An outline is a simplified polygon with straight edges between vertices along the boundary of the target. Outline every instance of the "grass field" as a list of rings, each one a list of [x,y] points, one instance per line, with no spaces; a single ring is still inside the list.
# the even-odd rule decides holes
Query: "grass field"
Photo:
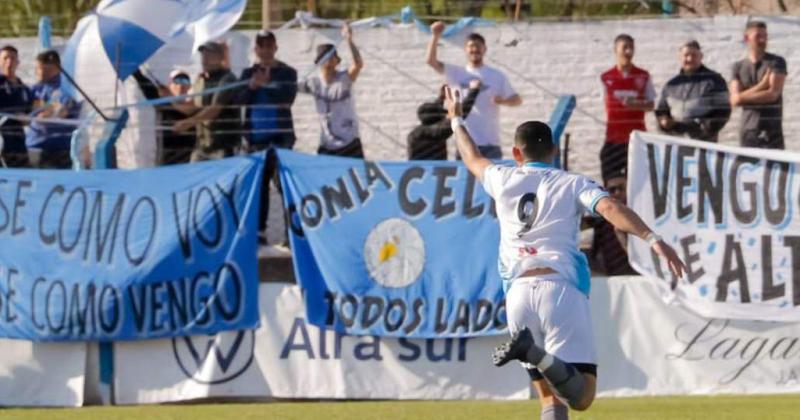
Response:
[[[28,420],[32,419],[87,420],[155,419],[220,420],[224,419],[245,420],[253,419],[322,420],[348,420],[367,419],[384,420],[403,419],[486,420],[538,419],[538,406],[534,401],[511,402],[492,402],[476,401],[454,402],[422,402],[416,401],[402,402],[296,402],[236,404],[161,405],[157,406],[95,407],[72,409],[0,409],[0,419]],[[600,419],[629,420],[694,419],[710,420],[715,419],[769,420],[774,419],[800,419],[800,395],[783,395],[779,396],[762,396],[680,397],[613,399],[598,399],[590,410],[582,413],[572,412],[571,419],[579,420]]]

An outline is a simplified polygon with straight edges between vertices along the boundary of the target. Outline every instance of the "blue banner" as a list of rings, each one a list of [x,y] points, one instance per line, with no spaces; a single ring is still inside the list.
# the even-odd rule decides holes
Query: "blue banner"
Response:
[[[0,170],[0,311],[0,336],[39,341],[96,340],[125,340],[211,333],[226,330],[258,327],[258,279],[256,253],[257,216],[264,157],[254,155],[209,162],[132,171],[102,170],[79,172],[35,170]]]
[[[433,338],[475,336],[501,333],[506,327],[504,296],[497,266],[499,230],[492,200],[461,163],[444,161],[376,162],[345,158],[314,156],[279,150],[280,172],[285,202],[290,215],[290,239],[294,255],[295,272],[305,293],[308,319],[312,324],[350,334]]]

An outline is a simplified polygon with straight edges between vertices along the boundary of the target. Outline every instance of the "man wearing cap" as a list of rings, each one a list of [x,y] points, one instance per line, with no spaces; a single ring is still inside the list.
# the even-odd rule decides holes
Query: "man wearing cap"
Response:
[[[77,126],[47,121],[49,119],[77,119],[80,112],[80,106],[75,100],[64,93],[61,88],[61,82],[60,57],[56,51],[49,50],[41,53],[36,57],[36,64],[35,68],[38,81],[32,88],[33,100],[33,112],[34,118],[26,129],[26,145],[28,149],[31,165],[38,168],[67,169],[71,168],[71,160],[70,151],[72,134]]]
[[[188,163],[196,142],[196,136],[193,130],[180,133],[174,131],[172,127],[178,121],[185,119],[188,115],[184,109],[192,107],[191,99],[187,98],[170,104],[156,106],[161,125],[169,128],[159,129],[161,136],[161,155],[160,160],[162,164],[169,164]],[[191,87],[191,79],[187,72],[176,68],[169,74],[169,84],[165,86],[151,80],[138,70],[133,75],[144,95],[149,100],[157,99],[161,97],[179,96],[186,95]]]
[[[297,71],[274,57],[278,49],[275,35],[270,30],[262,30],[256,34],[254,52],[259,62],[241,72],[240,80],[249,82],[247,87],[240,91],[237,102],[246,105],[244,119],[244,132],[250,152],[267,150],[266,162],[259,214],[259,254],[264,255],[273,254],[267,246],[266,230],[269,213],[270,181],[275,182],[280,192],[280,186],[277,174],[277,155],[275,148],[292,149],[296,140],[291,109],[297,93]]]
[[[26,115],[31,112],[33,96],[30,90],[15,73],[19,63],[17,48],[9,45],[0,48],[0,112],[19,115]],[[3,141],[2,158],[6,165],[10,167],[25,167],[29,165],[27,151],[25,144],[24,124],[18,120],[8,119],[0,127],[0,135]]]
[[[447,84],[460,89],[462,95],[466,96],[469,84],[474,79],[480,80],[482,94],[477,98],[472,113],[465,119],[467,128],[484,156],[490,159],[502,159],[502,150],[500,146],[500,129],[499,106],[518,106],[522,104],[522,99],[510,84],[507,77],[499,70],[485,64],[483,59],[487,49],[485,39],[480,34],[474,33],[468,35],[464,45],[464,49],[468,61],[466,66],[455,65],[439,61],[437,57],[438,43],[445,28],[444,22],[438,21],[431,25],[432,36],[429,42],[427,52],[427,63],[439,74],[444,75]]]
[[[761,21],[751,21],[746,25],[745,38],[748,48],[747,57],[734,63],[730,85],[730,104],[735,107],[742,107],[742,116],[740,132],[741,146],[776,149],[784,149],[784,141],[782,129],[782,94],[787,74],[787,65],[784,58],[767,52],[767,25]]]
[[[194,127],[197,134],[197,142],[191,157],[191,161],[198,161],[223,158],[233,156],[241,143],[240,120],[240,110],[233,105],[236,94],[235,89],[229,89],[210,94],[196,96],[193,104],[179,105],[177,108],[192,116],[174,123],[174,132],[183,133]],[[199,47],[203,72],[195,81],[192,90],[197,93],[235,83],[236,77],[225,65],[225,47],[219,43],[209,41]]]
[[[337,70],[337,66],[341,61],[333,44],[323,44],[318,46],[315,63],[319,68],[318,74],[301,81],[298,85],[298,91],[309,94],[314,97],[321,128],[320,143],[318,154],[360,158],[364,157],[363,149],[359,134],[358,120],[354,103],[352,87],[364,65],[360,54],[352,39],[352,32],[349,26],[345,24],[342,29],[342,35],[348,44],[353,60],[347,70]]]
[[[688,137],[693,139],[716,142],[719,132],[729,120],[731,112],[727,84],[720,74],[705,67],[702,62],[703,55],[699,44],[695,39],[684,43],[679,50],[681,69],[678,75],[669,80],[663,88],[655,113],[661,130],[668,134]]]

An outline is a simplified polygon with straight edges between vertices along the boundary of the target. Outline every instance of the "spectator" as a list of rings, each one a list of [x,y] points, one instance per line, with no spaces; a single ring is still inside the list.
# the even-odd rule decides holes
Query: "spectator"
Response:
[[[597,271],[609,276],[637,274],[628,262],[627,247],[627,239],[625,234],[600,217],[587,217],[584,224],[594,229],[594,234],[591,247],[588,254],[590,260]],[[604,164],[601,169],[605,189],[611,196],[622,203],[627,203],[626,190],[627,179],[626,174],[626,166],[624,161],[616,161]]]
[[[747,57],[734,63],[730,85],[730,102],[732,106],[742,107],[742,119],[740,131],[740,142],[742,146],[775,149],[784,149],[784,142],[782,130],[782,94],[787,73],[787,65],[784,58],[767,52],[767,25],[760,21],[751,21],[746,25],[745,40],[748,46]]]
[[[417,113],[422,125],[416,126],[408,136],[408,160],[447,160],[447,149],[446,140],[452,136],[453,132],[449,121],[446,117],[447,112],[443,105],[445,97],[445,89],[447,85],[443,85],[438,98],[434,101],[424,103],[419,107]],[[470,82],[468,94],[463,102],[463,114],[466,119],[480,91],[480,82],[477,78]]]
[[[196,141],[196,134],[192,131],[180,133],[175,132],[172,128],[175,122],[184,119],[187,115],[178,108],[188,106],[191,99],[185,99],[172,104],[160,105],[156,107],[160,121],[160,125],[168,127],[159,130],[161,135],[161,164],[170,164],[189,163]],[[186,95],[191,87],[191,78],[185,71],[176,69],[169,74],[169,84],[165,86],[155,83],[137,70],[133,75],[144,95],[149,101],[160,97],[179,96]]]
[[[71,160],[70,151],[72,134],[77,126],[66,124],[42,121],[50,118],[71,119],[78,119],[80,111],[80,106],[75,100],[64,93],[61,88],[61,82],[60,57],[56,51],[49,50],[41,53],[36,57],[36,65],[35,69],[38,82],[32,87],[33,101],[33,119],[26,130],[26,142],[32,167],[41,168],[64,169],[71,168]]]
[[[662,90],[662,94],[655,112],[661,129],[668,134],[683,135],[693,139],[716,142],[719,132],[727,122],[731,114],[727,84],[720,74],[709,69],[702,64],[703,55],[699,43],[694,39],[683,44],[679,50],[682,66],[678,75],[669,80]]]
[[[175,107],[190,117],[177,121],[172,128],[177,133],[184,133],[194,127],[198,136],[195,148],[191,156],[192,162],[214,159],[218,159],[233,156],[241,144],[240,121],[239,109],[234,106],[235,89],[229,89],[214,93],[196,96],[193,103],[175,103]],[[209,41],[199,47],[203,72],[196,80],[192,90],[197,93],[234,83],[238,80],[229,69],[224,66],[225,56],[225,47],[219,43]]]
[[[441,62],[437,57],[438,42],[445,28],[444,23],[439,21],[431,25],[432,36],[427,49],[427,63],[438,73],[444,75],[447,83],[465,90],[471,80],[476,78],[480,80],[482,89],[485,93],[479,97],[474,106],[474,111],[466,121],[466,126],[476,143],[482,155],[490,159],[502,159],[502,151],[500,147],[499,105],[518,106],[522,103],[522,99],[511,86],[506,76],[500,71],[484,64],[483,59],[487,49],[485,39],[479,34],[473,33],[468,36],[465,43],[465,51],[467,58],[467,64],[463,67]]]
[[[627,153],[629,138],[632,131],[637,130],[646,131],[644,116],[646,111],[650,111],[654,109],[655,92],[650,75],[646,70],[636,67],[632,62],[635,50],[634,39],[628,34],[619,34],[614,41],[614,50],[617,62],[615,66],[603,73],[600,77],[604,88],[605,105],[607,117],[605,142],[601,150],[600,157],[602,164],[613,161],[622,161],[627,165]]]
[[[363,61],[359,52],[352,39],[352,32],[349,26],[345,24],[342,29],[342,34],[349,46],[354,61],[347,70],[337,71],[337,66],[341,61],[333,44],[322,44],[317,47],[317,55],[314,63],[319,66],[319,75],[313,76],[299,83],[299,91],[313,95],[320,120],[321,132],[318,154],[360,158],[364,157],[363,149],[359,134],[358,123],[352,93],[352,87],[363,67]]]
[[[32,110],[33,97],[31,91],[16,74],[16,70],[19,64],[18,53],[17,49],[9,44],[0,49],[0,112],[22,116],[27,116]],[[3,139],[2,158],[6,165],[10,167],[29,167],[29,161],[25,144],[25,136],[23,123],[19,120],[9,119],[0,126],[0,135]]]
[[[279,192],[280,190],[276,148],[292,149],[296,140],[291,109],[297,93],[297,73],[294,68],[275,58],[278,47],[275,36],[271,31],[263,30],[256,34],[254,52],[259,62],[244,70],[240,79],[249,81],[248,87],[241,90],[237,102],[246,105],[244,123],[245,135],[250,152],[262,151],[266,150],[266,162],[262,192],[260,201],[259,224],[259,255],[264,257],[288,254],[288,250],[285,245],[269,247],[267,239],[267,223],[269,215],[270,193],[270,181],[274,181]]]

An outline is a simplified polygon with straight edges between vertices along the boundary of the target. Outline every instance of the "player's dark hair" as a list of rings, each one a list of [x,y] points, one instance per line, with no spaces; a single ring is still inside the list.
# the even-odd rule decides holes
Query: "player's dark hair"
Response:
[[[523,155],[527,160],[538,161],[543,161],[548,160],[552,157],[552,153],[555,148],[555,144],[553,142],[551,129],[547,124],[540,121],[527,121],[517,127],[514,140],[517,147],[521,150]]]
[[[750,21],[746,23],[745,31],[756,28],[761,29],[767,29],[767,24],[763,21],[753,20],[755,21]]]
[[[17,48],[11,45],[6,45],[1,48],[0,47],[0,51],[4,51],[9,53],[13,53],[18,56],[19,55],[18,52]]]
[[[614,40],[614,45],[616,45],[621,42],[628,42],[632,44],[636,43],[635,42],[634,39],[631,35],[623,33],[618,35],[617,35]]]
[[[470,41],[483,43],[481,44],[486,45],[486,42],[484,37],[478,33],[470,33],[466,38],[465,43]]]

